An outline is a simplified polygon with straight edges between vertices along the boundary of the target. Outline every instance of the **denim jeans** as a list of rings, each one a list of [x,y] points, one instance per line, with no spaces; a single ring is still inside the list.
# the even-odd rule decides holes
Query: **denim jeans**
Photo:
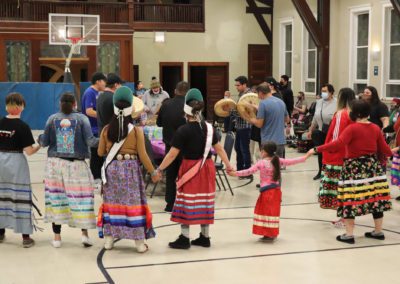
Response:
[[[237,157],[237,169],[238,171],[250,168],[251,166],[250,144],[251,129],[249,128],[245,128],[243,129],[237,129],[236,133],[235,148],[236,153]]]

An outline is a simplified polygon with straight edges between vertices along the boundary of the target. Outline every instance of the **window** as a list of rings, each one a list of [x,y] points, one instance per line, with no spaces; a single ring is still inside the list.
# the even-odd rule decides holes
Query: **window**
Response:
[[[317,48],[314,42],[306,29],[304,27],[304,52],[303,59],[304,57],[303,72],[303,89],[305,93],[309,93],[316,94],[316,84],[317,62]]]
[[[107,42],[101,42],[99,46],[97,48],[97,70],[106,74],[110,73],[114,73],[119,74],[120,70],[120,43],[118,42],[109,42],[105,41]]]
[[[292,20],[288,20],[290,21],[281,21],[281,46],[280,51],[281,49],[280,64],[280,71],[281,75],[287,75],[290,79],[292,76],[292,56],[293,52],[292,35],[292,31],[293,27]]]
[[[369,76],[369,39],[370,35],[369,26],[369,9],[362,9],[364,10],[352,11],[352,26],[350,38],[351,38],[351,51],[350,58],[351,64],[350,73],[351,71],[350,77],[351,85],[356,93],[357,94],[363,91],[368,84]]]
[[[391,8],[386,9],[385,46],[385,62],[384,66],[386,67],[384,71],[385,77],[384,92],[386,97],[400,97],[400,16]]]
[[[6,41],[6,49],[7,71],[7,77],[8,81],[13,82],[25,82],[30,80],[30,42],[24,41]]]

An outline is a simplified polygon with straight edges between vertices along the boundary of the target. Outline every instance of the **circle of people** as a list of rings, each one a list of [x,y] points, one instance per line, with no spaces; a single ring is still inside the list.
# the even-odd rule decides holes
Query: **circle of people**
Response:
[[[248,105],[257,115],[241,117],[234,109],[224,123],[226,132],[236,131],[235,147],[237,159],[236,169],[231,165],[217,132],[202,116],[205,106],[202,92],[183,81],[177,84],[174,97],[170,99],[157,80],[153,78],[150,90],[143,90],[143,84],[138,84],[136,93],[144,102],[144,111],[138,120],[131,117],[135,111],[134,94],[116,74],[94,73],[91,84],[82,97],[82,113],[78,112],[75,96],[70,93],[62,94],[60,101],[60,111],[49,117],[36,146],[30,127],[20,119],[26,104],[20,93],[10,93],[5,100],[8,115],[0,120],[0,243],[6,240],[6,228],[22,235],[22,244],[26,249],[35,243],[31,236],[36,228],[33,208],[39,211],[33,201],[28,162],[24,154],[33,155],[42,147],[48,147],[44,181],[45,193],[45,206],[44,221],[52,224],[54,237],[51,243],[56,249],[62,246],[61,225],[81,229],[83,247],[93,246],[87,230],[97,228],[99,236],[105,239],[104,249],[112,249],[116,239],[134,240],[137,252],[144,253],[149,247],[145,240],[155,237],[152,221],[152,214],[146,198],[143,171],[156,183],[163,177],[165,170],[166,182],[165,211],[171,212],[171,221],[181,224],[181,232],[177,239],[169,243],[169,247],[176,249],[188,249],[192,246],[211,247],[209,226],[214,223],[214,212],[216,188],[216,167],[211,155],[218,155],[230,176],[251,179],[256,172],[260,173],[259,196],[254,211],[253,234],[260,235],[262,241],[274,241],[278,237],[281,205],[282,168],[304,162],[314,154],[318,155],[319,171],[314,180],[320,179],[319,200],[321,208],[335,210],[340,219],[331,223],[345,229],[345,233],[336,237],[337,241],[354,244],[354,222],[356,217],[372,214],[375,225],[374,231],[365,233],[365,237],[380,240],[385,238],[382,227],[384,212],[392,209],[390,192],[386,172],[388,158],[392,156],[391,183],[400,186],[399,162],[400,127],[399,110],[400,100],[393,100],[393,111],[390,116],[387,106],[379,99],[377,90],[370,85],[358,99],[351,88],[341,88],[336,100],[333,85],[323,85],[315,103],[308,110],[304,95],[301,91],[295,104],[288,76],[282,76],[280,85],[273,77],[253,89],[260,100],[259,105]],[[153,118],[157,113],[156,124],[163,128],[163,141],[166,147],[166,155],[157,167],[148,154],[148,142],[140,121]],[[286,135],[291,126],[303,126],[298,139],[313,142],[314,146],[301,158],[285,159]],[[239,98],[250,91],[246,77],[240,76],[234,80]],[[97,218],[94,211],[94,192],[96,187],[101,188],[102,199]],[[258,145],[260,159],[251,166],[250,141]],[[190,225],[201,225],[199,237],[190,241]],[[394,133],[390,148],[382,133]],[[90,169],[84,160],[90,158]],[[231,97],[227,91],[224,97]]]

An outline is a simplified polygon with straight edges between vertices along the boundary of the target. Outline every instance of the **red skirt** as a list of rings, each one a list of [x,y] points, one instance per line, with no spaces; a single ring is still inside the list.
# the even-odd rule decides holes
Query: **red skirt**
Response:
[[[280,188],[273,188],[265,191],[261,193],[257,201],[256,206],[254,211],[253,234],[265,236],[274,238],[279,235],[279,224],[281,204],[281,199],[282,193]]]
[[[181,187],[177,189],[177,193],[175,202],[171,216],[171,221],[187,225],[204,224],[214,224],[214,209],[216,178],[216,172],[214,163],[211,159],[207,159],[199,173]],[[181,178],[185,172],[186,172],[196,164],[199,160],[188,160],[184,159],[179,170],[178,178]]]

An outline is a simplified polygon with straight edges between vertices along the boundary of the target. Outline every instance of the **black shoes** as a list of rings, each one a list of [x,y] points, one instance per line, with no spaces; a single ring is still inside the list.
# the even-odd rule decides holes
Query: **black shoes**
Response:
[[[172,242],[169,243],[169,247],[175,249],[189,249],[191,245],[190,246],[190,242],[189,238],[188,238],[181,234],[176,241]]]
[[[345,234],[341,235],[338,235],[336,239],[338,241],[350,244],[354,244],[355,242],[354,237],[349,237]]]
[[[399,201],[400,201],[400,196],[399,196],[394,200]]]
[[[167,205],[164,210],[166,212],[172,212],[173,208],[173,204],[172,206],[168,205]]]
[[[314,182],[315,181],[321,179],[321,173],[318,173],[317,175],[313,177]]]
[[[260,188],[260,184],[256,184],[256,188],[259,189]]]
[[[200,234],[199,238],[195,239],[196,240],[191,241],[191,245],[204,247],[208,247],[207,248],[211,246],[210,240],[209,236],[208,238],[204,236],[204,235],[200,233]]]
[[[366,232],[364,235],[366,238],[370,238],[380,240],[385,240],[385,237],[383,233],[382,232],[378,234],[374,233],[376,232],[374,231],[370,232]]]
[[[5,238],[5,234],[1,234],[0,237],[0,243],[2,243],[3,242]]]

